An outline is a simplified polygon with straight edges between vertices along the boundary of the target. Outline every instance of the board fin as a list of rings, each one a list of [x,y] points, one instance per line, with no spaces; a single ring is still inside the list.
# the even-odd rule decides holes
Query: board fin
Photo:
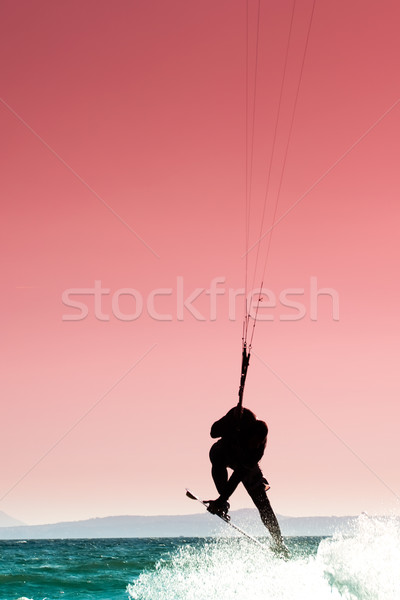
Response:
[[[186,491],[186,496],[190,498],[191,499],[195,500],[199,500],[196,496],[191,493],[187,488]]]

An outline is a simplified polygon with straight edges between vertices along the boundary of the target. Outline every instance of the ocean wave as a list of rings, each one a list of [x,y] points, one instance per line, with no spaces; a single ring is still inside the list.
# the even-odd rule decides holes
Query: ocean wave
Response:
[[[265,551],[244,540],[232,539],[209,541],[201,545],[188,545],[175,551],[168,560],[159,560],[155,570],[144,572],[126,588],[131,600],[231,600],[236,597],[245,600],[400,600],[400,526],[398,520],[387,518],[371,518],[363,515],[356,521],[352,532],[348,535],[338,534],[320,541],[317,552],[309,539],[301,538],[300,546],[296,547],[295,541],[287,540],[292,549],[292,558],[288,561],[281,560],[270,551]]]
[[[127,589],[129,595],[132,600],[210,600],[231,600],[235,597],[252,600],[265,600],[270,597],[276,600],[308,600],[312,599],[325,600],[337,600],[341,597],[338,591],[332,589],[318,565],[315,556],[301,557],[286,562],[278,558],[270,551],[261,549],[244,540],[230,539],[206,543],[202,548],[186,546],[178,550],[169,562],[160,561],[155,571],[143,573]]]
[[[353,530],[349,535],[338,534],[321,542],[318,551],[317,560],[330,584],[340,591],[343,598],[350,600],[400,600],[400,524],[398,518],[382,517],[369,517],[365,515],[361,515],[354,524]]]

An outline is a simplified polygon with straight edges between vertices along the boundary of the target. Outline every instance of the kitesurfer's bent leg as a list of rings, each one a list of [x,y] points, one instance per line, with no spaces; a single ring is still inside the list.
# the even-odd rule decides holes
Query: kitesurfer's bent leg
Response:
[[[228,480],[228,473],[227,469],[228,463],[228,458],[225,446],[221,439],[211,447],[209,455],[212,465],[212,477],[214,481],[216,487],[219,494],[223,494],[226,488]]]

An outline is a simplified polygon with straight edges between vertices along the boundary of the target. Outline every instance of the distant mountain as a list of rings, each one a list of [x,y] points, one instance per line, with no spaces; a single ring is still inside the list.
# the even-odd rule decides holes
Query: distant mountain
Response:
[[[0,511],[0,528],[25,525],[23,522],[16,519],[2,511]]]
[[[104,538],[137,537],[205,537],[217,535],[231,535],[232,529],[214,516],[206,513],[177,516],[122,516],[99,518],[70,522],[62,522],[54,524],[27,526],[12,526],[0,527],[0,539],[49,539],[72,538]],[[347,531],[358,517],[293,517],[277,516],[284,536],[328,536],[337,531]],[[260,520],[258,513],[255,509],[242,509],[232,512],[232,521],[250,533],[256,536],[266,536],[266,530]]]

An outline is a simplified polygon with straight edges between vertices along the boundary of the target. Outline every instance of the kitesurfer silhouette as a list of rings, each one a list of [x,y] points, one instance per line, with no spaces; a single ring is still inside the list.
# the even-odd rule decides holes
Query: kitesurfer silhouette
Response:
[[[210,434],[212,438],[221,438],[210,448],[210,458],[212,465],[212,476],[219,495],[217,499],[208,502],[208,512],[226,517],[230,506],[228,500],[241,481],[258,510],[262,521],[269,531],[278,549],[286,554],[287,550],[282,538],[279,524],[267,496],[266,491],[270,487],[258,464],[264,453],[267,440],[268,428],[265,422],[257,419],[253,412],[239,404],[212,425]],[[234,473],[228,478],[228,467],[232,469]]]

